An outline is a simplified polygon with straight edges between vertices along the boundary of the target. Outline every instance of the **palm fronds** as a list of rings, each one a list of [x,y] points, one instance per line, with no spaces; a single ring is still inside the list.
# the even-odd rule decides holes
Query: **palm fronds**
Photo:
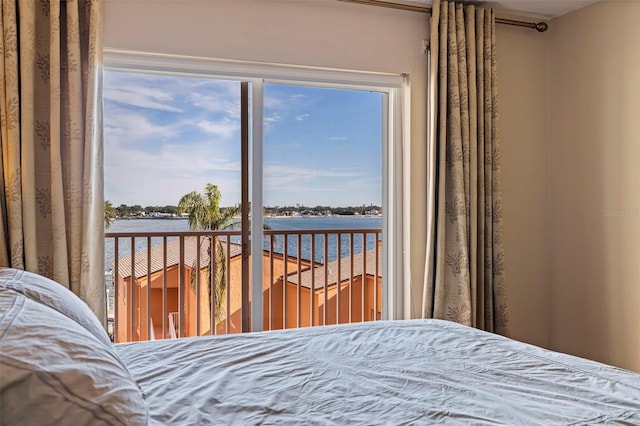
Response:
[[[220,206],[221,193],[217,185],[209,183],[204,187],[204,194],[194,191],[184,195],[180,200],[178,206],[180,212],[188,214],[189,228],[194,231],[213,230],[224,230],[236,224],[234,218],[239,211],[239,207],[233,207],[222,210]],[[220,318],[223,312],[223,301],[226,290],[227,273],[226,250],[219,237],[215,237],[213,246],[209,236],[200,242],[209,241],[208,251],[210,260],[207,265],[206,272],[209,294],[209,300],[211,304],[213,297],[216,320]],[[191,285],[195,292],[198,270],[197,274],[191,275]],[[212,280],[212,269],[213,271],[213,293],[211,284]],[[215,252],[211,254],[211,247],[215,247]],[[194,264],[193,271],[197,270]]]

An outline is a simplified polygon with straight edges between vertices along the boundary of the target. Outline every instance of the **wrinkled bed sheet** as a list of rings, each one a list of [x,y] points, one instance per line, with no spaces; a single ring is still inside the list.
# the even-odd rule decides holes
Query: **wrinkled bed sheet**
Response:
[[[602,364],[546,350],[449,322],[434,320],[411,320],[364,323],[227,336],[213,336],[116,345],[116,350],[144,391],[153,423],[166,425],[249,424],[317,424],[330,425],[359,424],[433,424],[580,425],[613,424],[640,425],[640,375]]]

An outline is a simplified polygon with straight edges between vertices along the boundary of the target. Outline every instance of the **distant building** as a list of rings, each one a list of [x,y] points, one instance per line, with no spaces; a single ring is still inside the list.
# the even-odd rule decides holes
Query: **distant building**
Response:
[[[366,321],[381,319],[382,303],[382,276],[381,257],[382,251],[379,247],[377,259],[375,249],[327,263],[327,265],[319,265],[304,271],[287,274],[287,281],[288,287],[297,288],[298,282],[306,293],[302,300],[305,306],[313,306],[313,325],[333,324]],[[304,311],[301,326],[309,326],[311,313],[307,307]],[[274,312],[274,322],[276,326],[282,324],[278,320],[278,312]],[[296,326],[287,317],[287,328]],[[309,290],[313,288],[313,303],[311,303]],[[288,305],[288,314],[292,313],[292,306]]]

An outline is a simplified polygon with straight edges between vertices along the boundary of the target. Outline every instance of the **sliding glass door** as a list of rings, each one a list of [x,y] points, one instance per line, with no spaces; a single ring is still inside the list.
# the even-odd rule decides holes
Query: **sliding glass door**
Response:
[[[397,199],[396,183],[390,185],[392,174],[397,173],[397,146],[392,143],[398,124],[389,102],[394,90],[379,82],[394,79],[369,80],[370,85],[357,84],[358,75],[321,73],[306,76],[304,82],[289,78],[274,78],[274,72],[265,72],[268,82],[250,72],[242,79],[243,72],[202,71],[211,64],[163,61],[107,55],[105,78],[105,201],[111,205],[116,219],[106,231],[105,251],[111,304],[109,315],[115,325],[115,340],[124,341],[239,332],[376,320],[384,318],[388,292],[386,271],[398,269],[388,261],[388,252],[397,248],[398,228],[387,225],[399,217],[388,201]]]
[[[271,231],[267,232],[265,244],[268,252],[274,251],[270,265],[278,270],[279,279],[265,287],[264,298],[265,303],[264,328],[269,329],[354,322],[380,319],[382,307],[382,203],[383,93],[377,92],[285,84],[264,84],[264,135],[263,142],[264,222]]]
[[[243,237],[248,235],[247,214],[242,215],[248,184],[248,118],[249,92],[248,83],[190,76],[164,75],[107,70],[104,74],[105,205],[115,218],[106,229],[107,233],[119,235],[105,240],[105,257],[109,319],[114,326],[112,332],[116,341],[132,341],[159,338],[238,332],[248,329],[248,321],[243,319],[243,298],[248,292],[248,257],[243,256]]]

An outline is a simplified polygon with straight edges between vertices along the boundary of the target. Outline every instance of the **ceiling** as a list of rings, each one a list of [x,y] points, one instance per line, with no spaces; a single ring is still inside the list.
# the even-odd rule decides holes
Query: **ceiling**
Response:
[[[504,0],[482,1],[472,0],[489,5],[504,13],[511,13],[515,15],[537,17],[537,18],[550,19],[557,17],[599,1],[600,0]],[[430,6],[433,0],[412,0],[402,2],[404,3],[425,6]]]

